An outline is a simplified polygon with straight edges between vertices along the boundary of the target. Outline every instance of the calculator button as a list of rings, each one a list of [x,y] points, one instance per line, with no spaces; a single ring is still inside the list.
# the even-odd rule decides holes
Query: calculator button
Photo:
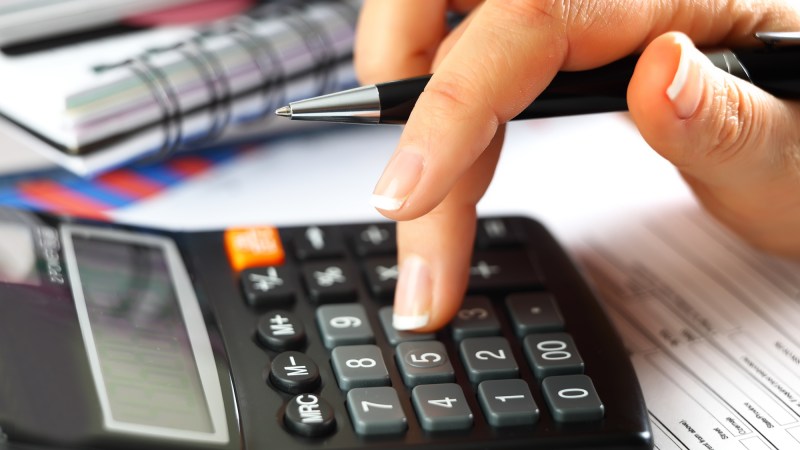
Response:
[[[422,428],[427,431],[465,430],[471,428],[473,421],[473,416],[460,385],[451,383],[446,384],[426,385],[416,386],[412,391],[412,401]]]
[[[365,259],[364,268],[367,284],[374,297],[382,299],[391,299],[394,294],[398,277],[398,266],[396,257],[393,256],[389,257],[376,257]]]
[[[511,294],[506,299],[506,304],[514,326],[516,334],[521,337],[534,333],[548,332],[564,330],[564,320],[552,294],[545,292],[527,292]]]
[[[407,428],[407,419],[395,390],[390,387],[371,387],[367,388],[356,388],[349,391],[347,395],[347,407],[356,433],[360,435],[374,435],[397,434],[404,432]]]
[[[258,323],[257,334],[259,341],[268,348],[275,351],[283,351],[287,350],[298,349],[304,345],[306,337],[302,321],[292,314],[285,311],[271,311],[261,317]]]
[[[258,307],[285,301],[289,301],[294,300],[298,287],[295,270],[289,266],[270,266],[247,269],[241,273],[241,281],[245,298],[250,306]]]
[[[273,385],[284,392],[297,394],[314,390],[319,385],[320,379],[319,369],[314,361],[303,353],[295,351],[290,351],[279,354],[275,357],[271,364],[269,378]]]
[[[395,346],[402,342],[415,341],[421,341],[434,340],[436,337],[434,333],[422,333],[396,330],[392,324],[393,318],[393,310],[392,306],[385,306],[379,310],[379,318],[387,339],[392,346]]]
[[[537,267],[533,265],[527,253],[521,250],[484,250],[475,252],[472,259],[469,282],[470,290],[479,292],[486,291],[532,288],[542,286],[544,282],[543,277]]]
[[[467,338],[460,343],[460,355],[469,379],[474,383],[492,379],[515,378],[519,375],[519,368],[511,351],[508,341],[502,337],[481,337],[477,338]]]
[[[339,385],[342,390],[348,390],[358,387],[386,386],[390,384],[390,378],[380,348],[374,345],[357,345],[353,346],[342,346],[334,348],[331,354],[331,363]]]
[[[525,425],[533,424],[537,422],[540,414],[539,409],[534,400],[526,381],[519,379],[509,380],[492,380],[481,382],[478,387],[478,399],[488,422],[494,427]]]
[[[338,228],[311,226],[299,231],[294,240],[295,248],[295,252],[298,258],[302,260],[336,257],[343,255],[345,250],[343,240],[340,232]]]
[[[323,436],[330,433],[335,430],[336,426],[334,411],[332,407],[324,400],[316,395],[308,393],[295,396],[287,403],[284,414],[284,422],[289,430],[298,435],[309,437],[316,437]]]
[[[438,341],[421,341],[419,342],[402,342],[396,348],[396,360],[406,386],[411,387],[423,384],[446,383],[455,380],[455,373],[444,345]]]
[[[396,243],[396,230],[394,224],[372,224],[356,229],[353,240],[356,253],[361,256],[396,253],[397,248]]]
[[[500,335],[500,323],[495,313],[489,298],[482,296],[468,296],[464,300],[460,309],[451,323],[451,328],[454,339],[458,341],[468,337],[489,336]]]
[[[528,360],[535,375],[539,379],[555,375],[579,374],[584,372],[584,363],[571,336],[566,333],[550,333],[546,334],[534,334],[526,336],[523,342],[524,349]]]
[[[325,305],[318,307],[316,311],[316,316],[318,324],[325,346],[330,349],[342,345],[370,344],[374,342],[374,334],[370,325],[363,305],[354,303],[350,304]]]
[[[501,218],[487,218],[478,221],[476,229],[476,245],[481,248],[519,245],[520,239],[516,231],[511,223]]]
[[[344,261],[328,261],[324,262],[309,263],[303,267],[303,275],[311,297],[315,302],[322,303],[326,302],[354,300],[357,294],[356,279],[356,272],[350,264]]]
[[[542,383],[543,394],[554,420],[561,422],[576,422],[601,420],[604,416],[604,406],[598,395],[590,378],[585,375],[564,375],[545,378]]]
[[[232,268],[238,272],[253,267],[282,265],[285,259],[285,254],[278,230],[273,227],[253,227],[251,228],[229,229],[224,232],[224,240],[229,262]]]

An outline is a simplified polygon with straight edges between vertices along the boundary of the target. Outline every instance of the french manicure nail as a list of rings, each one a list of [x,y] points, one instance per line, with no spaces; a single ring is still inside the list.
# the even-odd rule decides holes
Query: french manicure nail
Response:
[[[405,257],[399,272],[394,305],[393,325],[396,330],[413,330],[424,326],[429,322],[432,291],[432,284],[430,270],[428,264],[422,257],[415,255]]]
[[[376,208],[389,211],[394,211],[400,209],[420,179],[424,164],[423,155],[411,149],[401,149],[393,156],[377,184],[369,202]]]
[[[700,103],[702,91],[702,85],[701,68],[697,58],[701,55],[686,35],[677,34],[675,40],[676,45],[680,47],[681,54],[679,64],[673,79],[666,92],[674,107],[678,117],[682,119],[688,119],[695,113]]]

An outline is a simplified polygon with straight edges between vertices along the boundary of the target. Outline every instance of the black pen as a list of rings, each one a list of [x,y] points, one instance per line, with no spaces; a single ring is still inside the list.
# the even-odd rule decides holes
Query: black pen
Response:
[[[296,120],[375,124],[404,124],[431,76],[425,76],[361,87],[293,102],[277,110],[277,115]],[[638,54],[592,70],[573,72],[560,72],[534,102],[511,120],[526,119],[627,110],[626,95],[628,84],[638,59]],[[800,98],[800,32],[758,32],[755,36],[767,45],[757,48],[729,49],[704,52],[714,65],[727,72],[748,81],[778,97],[790,99]]]

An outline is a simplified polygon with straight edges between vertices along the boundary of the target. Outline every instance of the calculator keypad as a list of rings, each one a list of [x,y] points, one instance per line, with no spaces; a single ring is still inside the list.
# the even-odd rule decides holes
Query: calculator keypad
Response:
[[[269,355],[267,384],[285,395],[281,412],[285,428],[296,436],[319,437],[350,430],[358,436],[378,439],[401,436],[420,429],[427,433],[467,431],[477,426],[500,430],[539,426],[540,422],[569,424],[577,422],[598,423],[607,412],[571,334],[571,325],[561,312],[560,299],[550,290],[539,260],[531,257],[519,228],[499,218],[479,222],[477,242],[470,269],[468,293],[450,326],[438,333],[418,333],[393,329],[391,302],[398,276],[394,225],[369,223],[341,230],[335,227],[309,227],[292,229],[293,252],[285,265],[252,268],[239,273],[246,303],[257,313],[256,341]],[[337,404],[345,407],[345,417],[336,415]],[[341,394],[331,397],[331,387]]]

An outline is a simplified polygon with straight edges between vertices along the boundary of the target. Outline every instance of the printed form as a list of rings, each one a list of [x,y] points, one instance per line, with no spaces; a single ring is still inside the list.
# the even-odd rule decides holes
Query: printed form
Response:
[[[626,227],[602,228],[583,236],[572,248],[607,304],[609,312],[631,354],[649,410],[657,449],[735,449],[739,450],[800,449],[800,266],[762,255],[745,246],[697,208],[688,207],[683,210],[647,215],[638,220],[625,220]]]

